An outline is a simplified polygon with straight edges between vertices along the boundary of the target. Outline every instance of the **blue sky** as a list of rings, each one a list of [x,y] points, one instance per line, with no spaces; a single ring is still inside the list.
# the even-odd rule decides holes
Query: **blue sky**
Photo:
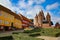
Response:
[[[34,18],[36,14],[38,14],[41,9],[44,11],[45,17],[48,11],[49,12],[51,16],[52,19],[51,19],[54,23],[59,22],[60,22],[60,0],[0,0],[0,4],[8,8],[14,12],[18,13],[16,14],[20,13],[28,18]]]

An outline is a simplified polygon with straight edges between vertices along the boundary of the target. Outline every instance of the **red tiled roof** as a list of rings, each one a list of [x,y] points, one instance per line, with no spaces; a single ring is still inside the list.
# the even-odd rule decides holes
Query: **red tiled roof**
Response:
[[[21,14],[17,14],[19,15],[23,18],[21,19],[29,22],[33,22],[31,20]]]

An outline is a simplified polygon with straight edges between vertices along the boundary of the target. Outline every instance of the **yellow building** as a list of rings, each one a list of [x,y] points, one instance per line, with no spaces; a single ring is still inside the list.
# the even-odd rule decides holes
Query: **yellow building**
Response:
[[[22,28],[22,21],[20,16],[19,15],[15,15],[14,20],[14,27],[16,27],[18,29]]]
[[[4,29],[7,30],[12,28],[12,26],[16,28],[20,28],[18,29],[22,28],[22,26],[21,17],[17,14],[13,12],[7,8],[1,5],[0,6],[0,29]]]

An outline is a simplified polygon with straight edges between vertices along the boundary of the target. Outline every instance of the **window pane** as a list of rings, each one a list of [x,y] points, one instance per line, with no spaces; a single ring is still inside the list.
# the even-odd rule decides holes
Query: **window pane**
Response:
[[[0,25],[2,22],[2,20],[0,20]]]
[[[9,22],[7,21],[5,21],[5,24],[9,24]]]

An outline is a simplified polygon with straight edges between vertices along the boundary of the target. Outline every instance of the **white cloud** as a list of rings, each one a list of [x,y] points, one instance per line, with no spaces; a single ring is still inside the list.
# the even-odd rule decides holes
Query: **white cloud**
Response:
[[[41,4],[45,2],[47,0],[35,0],[33,1],[37,4]]]
[[[28,3],[28,5],[31,5],[35,2],[33,0],[29,0]]]
[[[0,0],[0,5],[2,5],[8,8],[13,11],[11,2],[9,1],[11,0]]]
[[[2,6],[6,7],[14,12],[17,11],[17,13],[21,13],[19,12],[23,13],[24,12],[20,10],[19,7],[13,6],[12,7],[12,2],[11,4],[10,0],[1,0],[0,3],[0,5],[4,5]]]
[[[24,1],[24,0],[20,1],[19,0],[18,4],[20,8],[26,8],[27,5]]]
[[[56,22],[59,22],[60,24],[60,17],[52,16],[52,20],[54,24],[54,26]]]
[[[38,2],[41,3],[46,1],[44,0],[28,0],[28,3],[27,3],[23,0],[21,0],[21,2],[20,0],[18,4],[20,9],[23,8],[27,9],[25,11],[25,15],[28,15],[26,16],[30,15],[32,16],[27,18],[35,18],[33,17],[37,14],[35,13],[39,13],[40,10],[44,8],[43,7],[38,5],[37,5],[33,7],[32,6],[34,2],[38,4]]]
[[[37,4],[41,4],[45,2],[45,0],[28,0],[27,4],[25,1],[26,0],[20,0],[18,4],[20,7],[21,8],[26,8],[26,9],[31,6],[35,3]]]
[[[58,8],[59,4],[57,1],[56,3],[49,5],[46,6],[46,10],[50,10]]]
[[[32,16],[32,17],[29,18],[34,18],[36,14],[38,14],[41,9],[43,9],[43,7],[38,5],[34,6],[33,8],[30,8],[32,9],[27,11],[27,16],[28,14]]]
[[[21,8],[30,9],[32,5],[34,2],[32,0],[28,0],[27,4],[24,0],[20,0],[18,3],[19,8]]]

